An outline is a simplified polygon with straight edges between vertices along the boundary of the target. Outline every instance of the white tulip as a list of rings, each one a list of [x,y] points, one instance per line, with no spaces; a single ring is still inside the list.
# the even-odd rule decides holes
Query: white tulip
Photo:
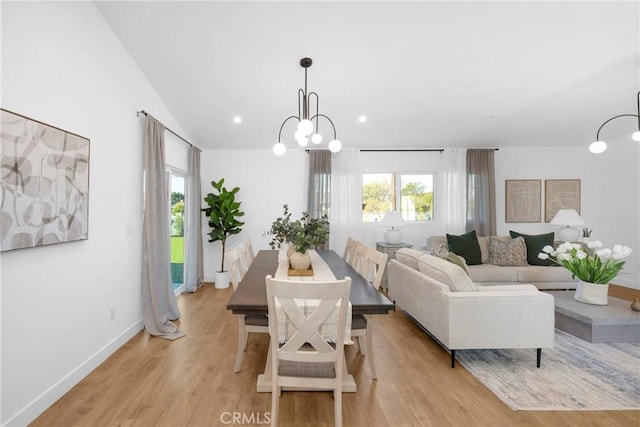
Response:
[[[557,257],[559,261],[560,259],[561,261],[565,260],[569,260],[571,259],[571,255],[567,253],[559,253]]]
[[[581,250],[578,250],[576,253],[576,258],[580,259],[581,260],[587,258],[587,253]]]
[[[587,242],[587,247],[591,249],[599,249],[603,247],[603,245],[601,241],[589,241],[591,242]]]
[[[539,253],[538,256],[539,259],[545,260],[549,259],[549,255],[545,253]]]
[[[627,257],[632,253],[632,249],[626,246],[619,245],[615,245],[613,249],[612,257],[615,259],[622,259]]]
[[[604,260],[611,258],[612,254],[612,250],[608,248],[604,248],[596,251],[597,256]]]
[[[542,248],[542,251],[548,254],[552,254],[554,251],[553,247],[550,245],[546,245],[546,246]]]

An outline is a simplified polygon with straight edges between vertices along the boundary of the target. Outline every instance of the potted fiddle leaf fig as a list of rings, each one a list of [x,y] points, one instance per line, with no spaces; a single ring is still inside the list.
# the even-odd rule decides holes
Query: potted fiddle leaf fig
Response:
[[[224,270],[225,249],[227,238],[232,235],[240,233],[244,224],[238,218],[244,216],[244,212],[240,210],[241,202],[235,201],[235,195],[240,189],[236,187],[229,191],[224,185],[224,177],[217,181],[212,181],[211,184],[215,192],[208,193],[204,200],[209,206],[201,209],[208,218],[208,224],[211,230],[208,234],[210,238],[208,242],[212,242],[220,241],[222,245],[221,264],[220,270],[216,272],[215,287],[220,289],[229,287],[229,273]]]

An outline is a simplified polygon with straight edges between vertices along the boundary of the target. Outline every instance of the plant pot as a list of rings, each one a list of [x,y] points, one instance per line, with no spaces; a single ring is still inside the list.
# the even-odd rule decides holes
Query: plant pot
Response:
[[[216,289],[224,289],[229,287],[230,279],[229,272],[225,271],[221,272],[216,272],[215,281],[215,285],[214,285]]]
[[[579,280],[574,297],[575,300],[584,303],[596,305],[608,305],[608,284],[597,284],[586,282]]]
[[[310,267],[311,263],[311,258],[307,251],[303,252],[305,253],[295,252],[290,256],[289,260],[292,268],[296,270],[306,270]]]

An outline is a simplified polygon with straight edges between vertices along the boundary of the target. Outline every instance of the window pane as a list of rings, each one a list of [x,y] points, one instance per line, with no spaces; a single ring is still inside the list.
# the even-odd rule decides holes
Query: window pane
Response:
[[[184,234],[185,188],[185,181],[184,177],[171,174],[171,179],[171,266],[171,272],[174,291],[184,283]]]
[[[379,222],[387,211],[393,210],[393,200],[394,194],[393,175],[389,173],[384,174],[363,174],[363,193],[362,210],[363,208],[362,218],[363,222]]]
[[[400,182],[401,186],[400,191],[400,208],[403,218],[408,221],[433,221],[433,174],[417,174],[415,175],[401,175]]]

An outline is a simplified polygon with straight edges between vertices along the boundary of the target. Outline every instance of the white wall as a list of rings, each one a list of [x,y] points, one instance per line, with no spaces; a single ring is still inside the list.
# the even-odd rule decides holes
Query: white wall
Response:
[[[528,234],[535,234],[555,231],[556,227],[546,223],[506,223],[504,216],[504,187],[506,179],[542,179],[561,179],[581,179],[581,215],[593,230],[592,238],[600,240],[609,247],[618,243],[632,247],[634,251],[616,282],[626,286],[639,288],[640,224],[640,174],[639,170],[640,146],[627,138],[610,142],[610,149],[600,156],[592,155],[585,146],[538,148],[502,148],[495,153],[496,175],[497,233],[505,236],[512,230]],[[203,196],[209,191],[211,180],[225,177],[229,187],[240,186],[239,198],[246,213],[243,233],[230,239],[229,248],[240,242],[243,237],[250,237],[258,249],[268,249],[268,240],[261,235],[279,214],[283,203],[288,203],[296,215],[306,209],[307,158],[302,150],[290,150],[281,158],[266,150],[209,150],[204,153],[202,162]],[[429,235],[445,234],[441,197],[442,193],[442,154],[435,152],[362,152],[361,156],[363,172],[434,172],[436,176],[435,221],[421,224],[417,223],[409,224],[402,229],[403,241],[413,244],[415,248],[423,248]],[[219,266],[219,241],[213,245],[205,241],[205,278],[210,281]],[[365,224],[361,227],[363,241],[372,246],[383,239],[384,227],[373,224]],[[330,248],[341,252],[343,248]]]
[[[141,329],[140,292],[142,201],[142,140],[144,119],[136,117],[136,110],[145,109],[176,131],[182,133],[175,120],[90,2],[49,3],[2,2],[2,107],[90,138],[90,179],[89,240],[1,253],[2,394],[0,422],[4,425],[26,425],[61,396],[130,337]],[[116,305],[116,320],[109,321],[109,308]],[[127,224],[132,224],[133,234],[126,235]]]
[[[291,212],[297,217],[306,209],[307,173],[308,164],[307,155],[303,150],[289,149],[284,156],[277,158],[269,148],[264,150],[207,150],[202,152],[201,160],[202,198],[213,190],[210,182],[225,177],[225,186],[229,189],[241,187],[235,198],[242,202],[241,208],[245,213],[243,230],[240,234],[230,237],[227,243],[227,250],[231,249],[247,237],[251,239],[255,250],[268,249],[269,238],[262,236],[268,230],[275,219],[282,214],[282,204],[288,204]],[[206,233],[210,230],[203,214],[204,273],[206,281],[214,281],[215,272],[220,269],[221,257],[221,242],[209,243]]]

